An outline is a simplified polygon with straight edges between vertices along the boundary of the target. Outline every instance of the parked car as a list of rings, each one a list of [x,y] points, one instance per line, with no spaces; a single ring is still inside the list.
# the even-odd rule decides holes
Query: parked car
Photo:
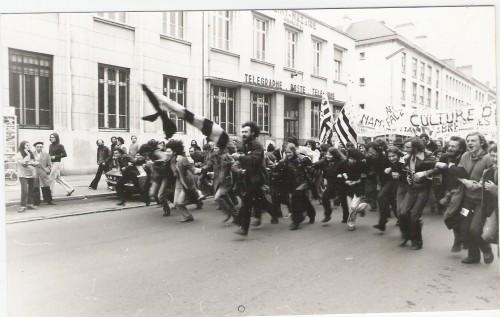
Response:
[[[108,187],[115,189],[116,184],[122,176],[121,170],[117,169],[112,169],[105,174]],[[139,171],[138,179],[141,190],[147,185],[148,179],[146,172],[142,166],[136,166]],[[139,192],[132,182],[130,181],[125,184],[125,192],[132,194],[139,194]]]

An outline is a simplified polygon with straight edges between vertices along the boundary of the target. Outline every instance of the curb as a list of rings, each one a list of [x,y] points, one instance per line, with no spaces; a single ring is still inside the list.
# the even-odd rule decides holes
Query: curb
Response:
[[[60,214],[49,216],[39,216],[28,218],[18,219],[7,221],[6,220],[6,224],[11,224],[29,222],[51,219],[61,218],[88,214],[108,212],[117,211],[136,208],[143,207],[147,207],[143,204],[138,205],[128,206],[114,207],[110,207],[102,209],[85,211],[72,213]],[[149,206],[154,206],[158,204],[152,204]]]
[[[117,194],[114,192],[110,192],[108,193],[102,193],[87,195],[78,195],[70,196],[54,197],[53,200],[55,202],[75,200],[80,200],[92,198],[96,198],[107,197],[112,196]],[[15,200],[17,201],[12,201],[6,202],[5,206],[8,207],[19,205],[19,200]]]

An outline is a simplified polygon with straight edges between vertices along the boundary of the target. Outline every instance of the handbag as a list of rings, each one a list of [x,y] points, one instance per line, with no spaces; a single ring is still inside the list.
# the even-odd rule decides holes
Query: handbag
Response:
[[[486,220],[483,228],[482,239],[489,243],[496,244],[498,244],[499,239],[498,224],[498,210],[495,210]]]

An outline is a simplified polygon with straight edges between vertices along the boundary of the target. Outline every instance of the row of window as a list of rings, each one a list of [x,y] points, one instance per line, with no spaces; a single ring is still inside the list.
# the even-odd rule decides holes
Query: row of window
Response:
[[[234,11],[212,11],[209,18],[210,28],[210,45],[215,48],[228,51],[232,49],[233,37],[233,29]],[[253,58],[262,61],[269,61],[270,23],[266,18],[255,15],[253,21]],[[185,39],[185,31],[186,19],[183,11],[174,11],[170,12],[164,12],[162,18],[163,33],[171,37],[181,39]],[[297,64],[299,52],[299,43],[300,39],[299,32],[289,28],[285,28],[285,66],[294,69],[301,66]],[[311,63],[312,74],[320,76],[323,66],[323,53],[325,41],[314,38],[311,40],[313,56]],[[334,47],[334,80],[338,81],[342,81],[342,66],[345,53],[345,49],[338,47]],[[102,18],[107,19],[122,23],[126,22],[126,13],[104,12],[96,14]]]
[[[447,87],[449,90],[453,90],[458,93],[459,96],[464,97],[471,97],[472,90],[471,86],[468,85],[452,77],[453,76],[446,75],[445,79],[446,81]]]
[[[51,129],[53,125],[53,106],[52,97],[53,67],[52,56],[17,50],[9,49],[10,106],[14,107],[21,128],[40,128]],[[99,129],[112,129],[129,130],[129,89],[130,69],[110,65],[98,64],[98,107],[97,116]],[[235,134],[235,109],[236,93],[235,89],[218,86],[212,86],[211,93],[211,118],[230,134]],[[263,133],[269,133],[271,129],[271,94],[251,92],[251,120],[255,121],[261,128]],[[163,75],[163,94],[182,105],[186,106],[187,79],[168,75]],[[285,127],[290,135],[298,136],[298,106],[297,99],[290,99],[285,106]],[[311,137],[319,137],[320,103],[313,102],[311,108]],[[185,122],[174,114],[170,112],[170,117],[176,124],[179,132],[186,132]]]
[[[426,63],[420,60],[420,69],[419,80],[422,82],[426,82],[430,87],[432,84],[432,77],[433,71],[431,65],[426,65]],[[418,67],[419,62],[417,58],[412,57],[412,78],[417,79],[417,75]],[[402,73],[406,73],[406,53],[403,52],[401,56],[401,69]],[[435,74],[436,81],[435,82],[435,88],[439,88],[439,75],[440,73],[438,69],[436,69]]]
[[[417,101],[417,95],[418,97],[418,103],[423,106],[425,100],[425,106],[431,107],[431,103],[432,89],[430,88],[426,88],[422,85],[418,86],[416,82],[412,82],[412,95],[411,102],[416,105]],[[406,79],[403,78],[401,81],[401,100],[406,101]],[[434,105],[437,109],[439,105],[439,92],[435,91],[435,103]],[[417,93],[418,90],[418,95]]]
[[[458,98],[453,97],[448,95],[446,95],[445,98],[445,102],[447,106],[461,106],[465,105],[470,106],[470,103],[465,103],[465,101]]]

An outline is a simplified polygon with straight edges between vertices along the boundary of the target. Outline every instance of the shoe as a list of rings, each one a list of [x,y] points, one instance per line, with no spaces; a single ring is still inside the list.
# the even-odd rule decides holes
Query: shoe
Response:
[[[329,216],[325,217],[324,217],[321,222],[324,223],[328,223],[331,219],[331,217]]]
[[[252,223],[251,225],[254,227],[260,227],[261,225],[261,220],[259,219],[255,219]]]
[[[492,252],[491,251],[487,253],[483,253],[483,259],[485,264],[491,264],[493,262],[494,258],[494,256]]]
[[[21,207],[18,209],[18,213],[21,213],[26,211],[26,207]]]
[[[386,228],[385,224],[377,224],[373,226],[374,228],[379,230],[383,232],[387,229]]]
[[[272,218],[271,220],[271,224],[278,224],[279,222],[278,218]]]
[[[423,245],[422,247],[422,244],[418,243],[416,244],[411,244],[413,245],[409,248],[412,250],[418,250],[422,249]]]
[[[246,236],[248,235],[248,231],[243,229],[243,228],[240,227],[237,231],[234,232],[234,233],[239,235],[242,236]]]
[[[309,224],[314,224],[315,222],[315,218],[313,217],[311,218],[309,218]]]
[[[298,230],[300,228],[299,224],[291,224],[289,228],[291,230]]]
[[[72,190],[68,192],[66,196],[70,196],[74,193],[75,189],[72,189]]]
[[[119,206],[124,206],[125,205],[125,201],[120,201],[120,202],[116,204]]]
[[[453,247],[452,245],[451,252],[453,253],[457,253],[461,251],[462,249],[462,245],[461,247],[462,243],[460,242],[454,242]]]
[[[51,201],[46,204],[48,205],[57,205],[53,202]]]
[[[89,185],[88,189],[92,190],[96,190],[98,189],[90,186]]]
[[[344,219],[340,222],[344,223],[347,223],[347,219]]]
[[[163,214],[164,217],[167,217],[171,215],[171,212],[169,207],[168,206],[164,206],[163,209],[164,213]]]
[[[183,218],[184,219],[178,221],[178,223],[184,223],[193,222],[194,220],[194,218],[192,217],[187,217]]]
[[[34,210],[38,209],[37,208],[37,207],[33,205],[29,205],[28,204],[27,209]]]
[[[231,218],[232,217],[229,213],[229,215],[226,215],[226,217],[223,221],[223,223],[224,223],[228,222]]]
[[[476,264],[480,263],[480,259],[478,257],[477,259],[469,257],[467,257],[461,261],[462,263],[467,264]]]
[[[406,247],[406,245],[409,240],[406,239],[402,241],[399,245],[399,247]]]

